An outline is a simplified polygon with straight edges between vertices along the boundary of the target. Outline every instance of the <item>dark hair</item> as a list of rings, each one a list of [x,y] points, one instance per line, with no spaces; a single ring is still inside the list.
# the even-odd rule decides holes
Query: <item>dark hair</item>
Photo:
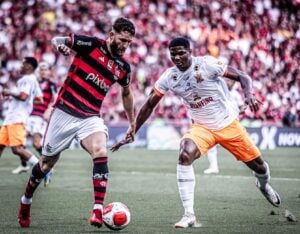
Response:
[[[187,39],[183,37],[179,37],[172,39],[169,45],[169,49],[173,47],[180,46],[182,46],[187,49],[190,49],[190,44],[188,40],[189,39]]]
[[[128,19],[123,17],[118,17],[120,18],[117,18],[113,24],[113,29],[118,33],[125,31],[127,31],[134,36],[135,34],[135,27],[133,23]]]
[[[38,64],[37,60],[33,57],[25,57],[24,59],[26,63],[27,63],[31,65],[32,65],[34,71],[37,67],[38,65]]]

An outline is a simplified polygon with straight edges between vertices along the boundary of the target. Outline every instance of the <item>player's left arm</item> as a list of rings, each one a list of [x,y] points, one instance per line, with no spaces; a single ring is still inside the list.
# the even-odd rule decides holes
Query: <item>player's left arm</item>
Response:
[[[256,99],[253,93],[252,82],[252,81],[251,77],[244,72],[232,67],[233,66],[227,66],[227,69],[224,75],[226,77],[233,80],[238,81],[241,83],[241,86],[243,89],[245,97],[245,102],[248,106],[249,105],[251,111],[255,112],[259,110],[259,104],[263,104],[258,100]]]
[[[136,125],[135,124],[134,108],[133,101],[133,96],[129,85],[125,87],[122,87],[122,98],[124,109],[126,113],[129,123],[129,128],[127,132],[127,138],[131,138],[131,141],[135,140],[134,139]]]
[[[29,95],[27,93],[18,91],[18,90],[3,89],[2,93],[4,97],[5,96],[11,96],[21,101],[25,101],[28,97]]]

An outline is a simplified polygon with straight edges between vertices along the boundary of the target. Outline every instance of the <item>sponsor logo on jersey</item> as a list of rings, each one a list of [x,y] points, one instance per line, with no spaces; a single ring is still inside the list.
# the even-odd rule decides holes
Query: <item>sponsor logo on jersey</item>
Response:
[[[205,98],[202,100],[196,103],[191,103],[190,106],[193,110],[194,109],[201,108],[205,106],[213,101],[213,98],[212,97],[208,97],[206,98]]]
[[[105,60],[104,56],[99,56],[99,60],[103,63]]]
[[[186,92],[193,89],[194,88],[196,88],[195,85],[193,85],[189,82],[186,83],[185,92]]]
[[[90,73],[86,76],[85,80],[90,81],[91,81],[99,87],[105,91],[108,91],[109,87],[105,82],[105,81],[98,76],[98,74]]]
[[[201,99],[202,97],[201,98],[198,94],[194,94],[193,96],[193,100],[196,101]]]
[[[123,67],[124,66],[124,62],[121,61],[117,59],[116,62],[119,66]]]
[[[91,41],[87,42],[81,40],[77,40],[76,44],[80,46],[82,45],[87,46],[92,46],[92,42]]]

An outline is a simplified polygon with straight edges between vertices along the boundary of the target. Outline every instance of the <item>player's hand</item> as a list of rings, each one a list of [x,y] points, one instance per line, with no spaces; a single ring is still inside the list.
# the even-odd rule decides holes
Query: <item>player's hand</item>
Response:
[[[4,88],[2,92],[2,95],[5,96],[9,96],[11,93],[9,89],[5,88]]]
[[[125,139],[122,140],[113,145],[113,146],[109,149],[113,152],[117,151],[120,147],[131,142],[129,141],[131,140]]]
[[[131,142],[135,141],[134,140],[135,135],[135,131],[136,127],[135,122],[131,122],[126,134],[126,138],[124,138]]]
[[[57,50],[62,54],[65,56],[69,56],[71,53],[71,49],[67,46],[64,44],[60,44],[57,46]]]
[[[260,105],[264,104],[259,100],[257,99],[252,95],[250,95],[246,97],[245,103],[249,106],[251,111],[253,112],[257,112],[259,109],[259,105]]]

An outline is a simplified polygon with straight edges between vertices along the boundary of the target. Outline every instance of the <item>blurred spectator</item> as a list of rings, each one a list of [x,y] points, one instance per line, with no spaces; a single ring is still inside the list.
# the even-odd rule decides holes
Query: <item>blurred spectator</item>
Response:
[[[193,43],[194,54],[201,55],[209,54],[217,57],[239,69],[243,70],[252,76],[257,94],[265,101],[261,111],[255,117],[246,111],[243,118],[273,124],[282,123],[284,118],[292,106],[295,110],[295,124],[299,127],[300,115],[300,75],[299,71],[300,31],[299,25],[300,19],[300,2],[296,0],[287,1],[281,0],[258,0],[240,1],[214,0],[210,2],[203,0],[146,0],[142,1],[116,0],[112,1],[74,0],[29,0],[11,1],[5,0],[0,2],[0,60],[1,64],[0,81],[3,85],[8,78],[14,76],[20,65],[20,59],[25,56],[33,55],[40,60],[44,60],[54,66],[54,77],[58,78],[56,82],[60,85],[66,76],[70,61],[55,53],[50,44],[50,39],[57,35],[65,35],[71,32],[102,37],[109,29],[113,20],[118,16],[123,15],[133,19],[138,29],[137,36],[126,56],[132,65],[133,84],[138,109],[143,102],[148,90],[167,66],[169,56],[166,49],[168,42],[171,38],[180,34],[189,38]],[[171,94],[157,109],[153,117],[164,117],[177,122],[186,121],[187,116],[182,110],[180,100],[175,100]],[[117,105],[113,108],[108,109],[104,104],[102,114],[106,121],[117,123],[124,119],[124,111]],[[116,96],[113,89],[108,95],[107,102],[120,103],[120,96]],[[238,92],[241,87],[235,87]]]

